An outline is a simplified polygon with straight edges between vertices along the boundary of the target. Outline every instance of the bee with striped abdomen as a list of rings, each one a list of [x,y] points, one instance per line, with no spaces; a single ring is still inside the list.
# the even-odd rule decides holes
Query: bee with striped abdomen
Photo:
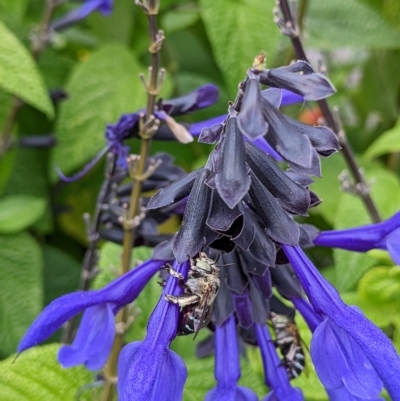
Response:
[[[298,329],[295,323],[288,317],[284,315],[280,315],[270,311],[270,318],[276,337],[275,342],[283,357],[283,363],[288,373],[290,380],[299,376],[305,367],[305,358]]]

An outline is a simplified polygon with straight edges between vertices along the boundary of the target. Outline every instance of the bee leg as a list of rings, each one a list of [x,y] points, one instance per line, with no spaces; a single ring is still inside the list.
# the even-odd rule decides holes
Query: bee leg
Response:
[[[165,268],[169,273],[170,275],[178,280],[178,284],[181,286],[183,286],[185,281],[185,279],[183,275],[175,270],[173,268],[170,264],[167,264]]]
[[[165,281],[159,281],[157,282],[163,289],[165,287],[166,283]]]
[[[170,302],[178,305],[182,307],[189,305],[195,304],[196,303],[200,300],[200,296],[193,294],[182,294],[181,296],[177,296],[165,294],[164,297],[166,300]]]

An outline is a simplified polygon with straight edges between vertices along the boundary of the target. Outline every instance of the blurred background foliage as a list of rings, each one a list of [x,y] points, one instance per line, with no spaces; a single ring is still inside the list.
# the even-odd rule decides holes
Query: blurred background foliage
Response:
[[[132,0],[116,0],[113,14],[107,18],[95,13],[80,23],[60,33],[56,33],[36,64],[29,53],[30,41],[43,12],[45,0],[0,0],[0,126],[4,127],[16,95],[24,101],[12,130],[14,145],[0,157],[0,356],[5,358],[12,354],[25,330],[44,306],[60,295],[77,289],[87,237],[82,218],[84,212],[92,213],[104,172],[104,162],[99,164],[81,180],[68,184],[58,181],[55,165],[68,175],[80,170],[104,145],[105,125],[116,122],[122,113],[132,112],[144,106],[146,96],[137,75],[148,70],[148,29],[145,17]],[[344,128],[371,185],[373,198],[385,219],[400,209],[400,144],[399,96],[400,80],[400,0],[300,0],[298,4],[305,48],[314,68],[323,68],[337,89],[337,93],[328,100],[331,105],[338,105]],[[185,122],[194,122],[224,113],[253,59],[262,50],[266,51],[268,68],[288,64],[295,58],[289,40],[280,33],[272,19],[273,0],[162,0],[159,24],[167,36],[161,53],[162,65],[169,73],[163,97],[182,95],[205,83],[215,83],[220,89],[220,99],[216,105],[184,118]],[[361,254],[338,250],[312,249],[310,254],[314,262],[338,289],[346,301],[357,305],[389,335],[400,350],[400,273],[383,251]],[[44,346],[42,354],[37,350],[29,351],[12,366],[8,358],[0,363],[0,400],[71,400],[71,370],[64,374],[54,361],[55,346]],[[346,167],[339,153],[323,161],[323,176],[311,188],[324,200],[307,221],[323,229],[343,228],[369,223],[369,218],[360,200],[351,194],[343,192],[338,177]],[[192,340],[184,337],[173,345],[178,352],[189,355],[189,380],[184,399],[197,400],[213,385],[212,364],[209,360],[199,363],[194,361]],[[195,142],[189,145],[153,141],[152,152],[167,151],[187,172],[202,165],[210,152],[210,146]],[[100,265],[103,269],[93,285],[103,285],[116,275],[111,265],[118,264],[120,249],[116,245],[101,243],[102,248]],[[251,352],[243,368],[243,378],[261,394],[266,392],[260,375],[254,374],[261,366],[259,357]],[[36,149],[17,146],[21,137],[54,133],[58,143],[50,149]],[[321,116],[315,103],[287,107],[285,112],[310,124],[318,123]],[[51,371],[55,381],[54,389],[26,390],[25,375],[31,379],[41,369]],[[135,308],[145,317],[150,313],[148,298],[154,303],[160,292],[159,287],[150,285]],[[310,382],[301,377],[298,384],[304,388],[308,400],[326,400],[321,389],[311,391]],[[68,99],[58,104],[52,103],[48,93],[57,89],[67,90]],[[129,339],[144,337],[146,322],[145,318],[139,320]],[[94,379],[78,368],[75,382],[82,386]],[[77,6],[75,2],[67,2],[57,9],[56,17]],[[173,232],[178,225],[176,221],[163,226],[164,231]],[[138,152],[138,143],[131,140],[132,153]]]

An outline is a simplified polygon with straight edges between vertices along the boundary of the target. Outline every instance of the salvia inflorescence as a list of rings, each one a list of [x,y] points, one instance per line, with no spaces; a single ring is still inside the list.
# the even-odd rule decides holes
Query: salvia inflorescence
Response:
[[[361,252],[374,248],[386,249],[400,261],[395,241],[399,238],[399,215],[379,224],[333,232],[319,232],[314,226],[297,223],[295,216],[308,216],[308,210],[321,202],[309,188],[313,177],[321,177],[320,157],[330,156],[340,148],[334,133],[327,127],[305,125],[281,113],[280,106],[291,102],[290,98],[311,101],[328,97],[335,92],[328,79],[302,60],[281,68],[265,69],[263,55],[258,55],[241,84],[235,100],[229,104],[227,114],[205,122],[191,125],[178,123],[172,118],[210,105],[216,101],[218,93],[215,86],[207,85],[184,97],[158,102],[155,115],[162,123],[155,135],[162,139],[188,138],[199,134],[199,142],[215,145],[204,166],[186,175],[167,154],[156,154],[147,162],[158,167],[142,184],[141,215],[137,225],[135,245],[145,244],[154,247],[153,257],[99,290],[67,294],[54,301],[40,314],[21,341],[18,351],[23,351],[44,341],[66,322],[80,312],[84,312],[78,331],[72,344],[61,347],[58,357],[64,368],[81,364],[94,371],[102,369],[108,358],[116,333],[114,317],[126,305],[134,301],[152,276],[161,272],[160,300],[149,319],[146,338],[126,345],[119,358],[118,396],[121,401],[144,400],[181,400],[187,372],[183,359],[168,347],[177,335],[197,334],[202,329],[210,331],[210,336],[197,345],[197,354],[201,357],[214,353],[216,386],[205,395],[205,400],[258,400],[252,389],[238,385],[240,374],[240,356],[244,343],[259,347],[263,363],[265,382],[269,389],[264,400],[304,400],[301,390],[292,386],[291,380],[302,374],[305,364],[305,352],[295,321],[296,312],[303,316],[313,334],[310,351],[316,371],[331,400],[377,400],[384,385],[394,400],[400,400],[400,381],[391,373],[400,371],[400,361],[389,339],[357,309],[344,304],[336,290],[322,277],[302,250],[316,245],[343,248]],[[106,128],[106,148],[83,171],[71,179],[79,179],[104,153],[113,152],[116,161],[99,220],[99,233],[102,238],[119,243],[123,242],[123,215],[129,203],[132,184],[125,184],[129,168],[127,139],[137,137],[139,121],[145,110],[125,115],[116,123]],[[173,215],[183,216],[182,224],[175,235],[158,234],[158,226]],[[108,13],[108,2],[93,2],[100,12]],[[59,20],[53,29],[61,29],[69,20]],[[144,193],[157,190],[151,199]]]

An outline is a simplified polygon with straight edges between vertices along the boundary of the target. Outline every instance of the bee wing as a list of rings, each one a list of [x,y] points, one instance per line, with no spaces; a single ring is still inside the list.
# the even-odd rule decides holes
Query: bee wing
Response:
[[[198,306],[196,309],[200,310],[202,314],[198,313],[194,313],[194,318],[198,319],[199,323],[197,327],[196,331],[194,335],[193,340],[197,337],[198,333],[202,327],[206,325],[207,318],[211,316],[213,308],[213,304],[209,305],[208,302],[210,294],[209,291],[200,301]]]

